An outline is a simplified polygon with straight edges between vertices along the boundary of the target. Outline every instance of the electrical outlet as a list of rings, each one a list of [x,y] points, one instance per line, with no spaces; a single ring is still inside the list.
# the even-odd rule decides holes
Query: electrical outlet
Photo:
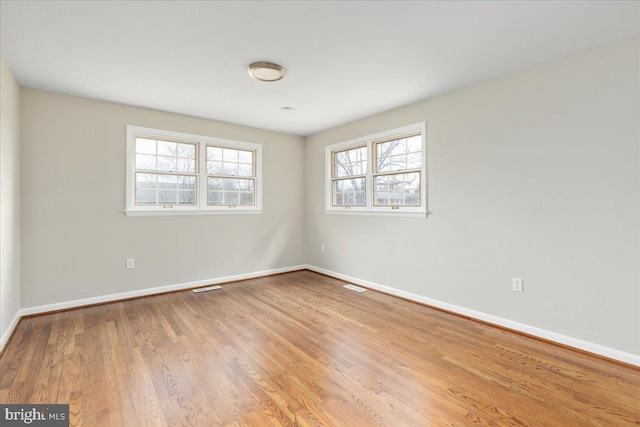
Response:
[[[134,267],[134,259],[132,258],[128,258],[130,259],[126,259],[126,268],[129,269],[133,269]]]
[[[321,244],[320,247],[321,252],[325,252],[325,244]]]
[[[512,285],[514,293],[515,292],[524,292],[523,285],[523,279],[521,278],[513,278]]]

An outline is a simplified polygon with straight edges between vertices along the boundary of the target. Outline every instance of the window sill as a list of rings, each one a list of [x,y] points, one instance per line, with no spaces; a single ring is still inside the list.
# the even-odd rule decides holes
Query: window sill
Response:
[[[204,209],[193,210],[181,209],[171,210],[173,209],[159,210],[125,210],[124,212],[126,216],[181,216],[204,215],[237,215],[256,214],[260,214],[264,211],[261,209],[247,209],[230,208],[226,209],[212,209],[208,210]]]
[[[325,213],[329,214],[346,215],[381,216],[400,217],[426,218],[430,212],[422,211],[404,211],[399,210],[395,211],[382,211],[378,210],[374,211],[370,210],[344,209],[324,209]]]

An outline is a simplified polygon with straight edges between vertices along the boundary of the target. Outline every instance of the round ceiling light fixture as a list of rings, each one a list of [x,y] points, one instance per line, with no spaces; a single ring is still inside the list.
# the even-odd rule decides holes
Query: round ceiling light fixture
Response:
[[[247,69],[248,72],[251,77],[257,80],[268,82],[272,82],[280,80],[284,77],[286,72],[284,68],[276,63],[264,62],[255,62],[249,65]]]

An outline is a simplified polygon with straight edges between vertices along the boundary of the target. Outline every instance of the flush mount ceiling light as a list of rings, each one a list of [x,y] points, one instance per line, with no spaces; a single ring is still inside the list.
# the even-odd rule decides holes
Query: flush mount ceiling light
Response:
[[[268,82],[272,82],[280,80],[284,77],[286,72],[284,68],[277,64],[269,62],[256,62],[251,64],[250,64],[247,70],[250,76],[257,80]]]

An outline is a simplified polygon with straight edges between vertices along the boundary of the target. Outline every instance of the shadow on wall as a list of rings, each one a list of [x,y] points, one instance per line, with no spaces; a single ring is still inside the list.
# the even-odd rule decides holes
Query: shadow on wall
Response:
[[[291,240],[291,234],[286,224],[285,214],[281,214],[272,224],[267,233],[262,234],[262,238],[253,245],[250,252],[244,254],[240,257],[236,259],[232,266],[232,271],[259,271],[271,269],[290,265],[282,261],[286,256],[286,250],[287,246]]]

